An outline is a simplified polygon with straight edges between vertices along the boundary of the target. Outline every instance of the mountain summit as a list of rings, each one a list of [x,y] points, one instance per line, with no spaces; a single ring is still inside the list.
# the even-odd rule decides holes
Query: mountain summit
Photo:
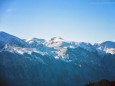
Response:
[[[64,41],[64,39],[60,37],[55,37],[51,38],[51,41],[57,42],[60,41]]]

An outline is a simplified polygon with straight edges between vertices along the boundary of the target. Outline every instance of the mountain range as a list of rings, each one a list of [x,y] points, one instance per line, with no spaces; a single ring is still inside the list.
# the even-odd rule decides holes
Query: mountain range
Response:
[[[1,31],[0,34],[0,76],[1,80],[7,82],[7,86],[35,86],[85,86],[89,81],[94,82],[98,81],[102,79],[113,80],[115,80],[115,42],[109,41],[102,42],[93,44],[84,42],[77,42],[65,40],[63,38],[59,37],[54,37],[49,40],[42,39],[38,38],[26,39],[21,39],[17,37]],[[4,83],[5,85],[6,86],[6,83]]]

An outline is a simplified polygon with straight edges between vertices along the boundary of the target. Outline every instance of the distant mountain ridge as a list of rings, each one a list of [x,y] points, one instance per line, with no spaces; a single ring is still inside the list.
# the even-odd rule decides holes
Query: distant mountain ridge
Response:
[[[17,37],[4,32],[0,32],[0,77],[12,86],[83,86],[89,82],[89,81],[94,82],[104,79],[109,80],[115,80],[115,42],[109,41],[104,42],[100,43],[96,43],[92,45],[91,43],[81,42],[67,41],[60,37],[54,37],[49,40],[41,39],[40,38],[24,39],[24,40]]]
[[[52,53],[50,52],[52,49],[53,54],[54,52],[57,53],[58,53],[62,51],[67,49],[68,48],[74,48],[81,47],[91,52],[96,52],[96,50],[99,54],[100,55],[109,53],[111,54],[115,54],[115,42],[110,41],[106,41],[101,43],[96,43],[93,45],[89,43],[81,42],[79,42],[67,41],[60,37],[54,37],[50,39],[52,40],[47,40],[43,39],[35,38],[24,40],[17,37],[1,31],[0,34],[0,42],[1,46],[9,45],[14,47],[29,48],[27,49],[34,48],[34,49],[37,48],[36,50],[41,50],[38,48],[42,48],[42,52],[48,52]]]

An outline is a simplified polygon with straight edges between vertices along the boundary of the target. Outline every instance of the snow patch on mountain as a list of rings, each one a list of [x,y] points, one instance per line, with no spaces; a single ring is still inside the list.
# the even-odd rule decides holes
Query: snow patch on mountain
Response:
[[[110,48],[108,49],[107,47],[106,52],[106,53],[115,54],[115,48]]]
[[[46,52],[42,52],[34,48],[28,48],[16,47],[6,44],[5,47],[0,51],[8,51],[13,53],[17,53],[23,55],[24,53],[31,54],[34,52],[42,55],[46,55],[47,53]]]
[[[105,55],[106,53],[115,54],[115,42],[109,41],[104,41],[106,42],[95,43],[94,46],[97,50],[99,54]]]

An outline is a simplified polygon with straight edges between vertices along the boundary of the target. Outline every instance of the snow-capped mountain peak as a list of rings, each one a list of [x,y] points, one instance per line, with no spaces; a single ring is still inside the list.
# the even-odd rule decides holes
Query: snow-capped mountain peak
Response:
[[[45,42],[45,39],[33,38],[32,39],[28,39],[25,41],[31,44],[34,43],[41,43]]]
[[[103,53],[104,54],[108,53],[113,54],[115,54],[115,42],[109,41],[105,41],[100,43],[95,43],[94,46],[101,55]]]
[[[109,41],[103,41],[105,42],[95,43],[94,46],[100,47],[100,46],[104,48],[115,48],[115,42]]]
[[[60,37],[55,37],[51,38],[51,41],[57,42],[62,41],[64,41],[64,39]]]

